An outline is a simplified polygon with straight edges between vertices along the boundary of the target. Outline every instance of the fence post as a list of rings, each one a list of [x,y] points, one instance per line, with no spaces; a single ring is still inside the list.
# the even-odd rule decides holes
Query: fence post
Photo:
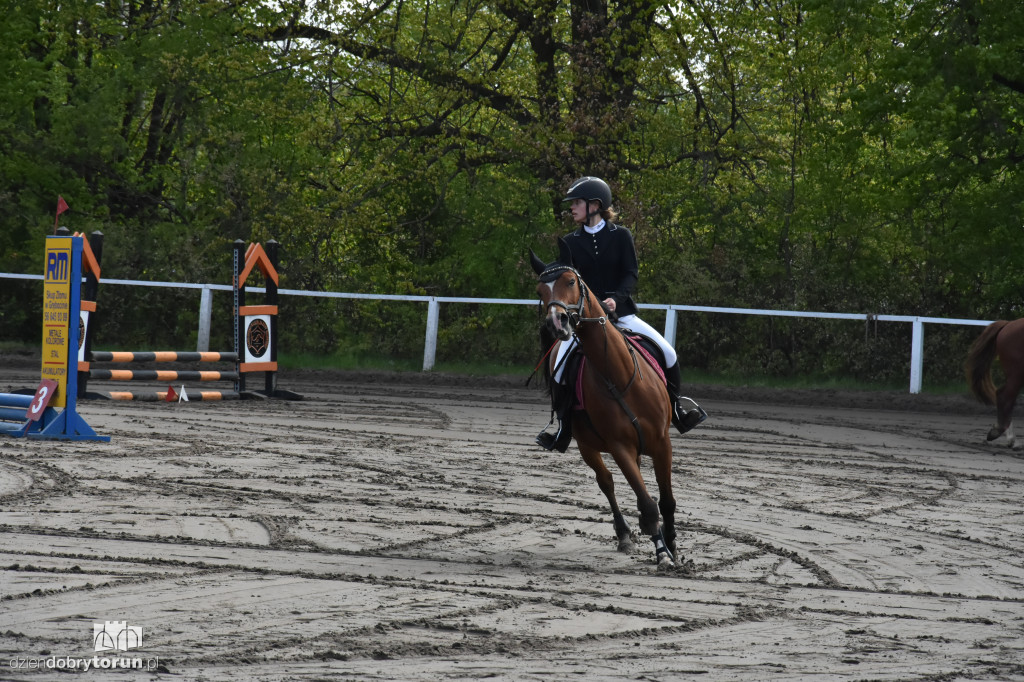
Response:
[[[917,394],[921,392],[922,386],[923,360],[923,323],[920,319],[915,317],[912,323],[911,371],[910,374],[910,394]]]
[[[204,352],[209,350],[212,308],[212,289],[207,285],[201,289],[201,298],[199,316],[199,323],[197,345],[197,351]]]
[[[428,303],[428,311],[425,341],[423,367],[423,371],[428,371],[432,370],[435,363],[436,355],[439,312],[439,303],[435,297],[431,297]]]
[[[675,347],[676,325],[676,310],[672,308],[667,308],[666,313],[665,328],[664,337],[670,346]]]

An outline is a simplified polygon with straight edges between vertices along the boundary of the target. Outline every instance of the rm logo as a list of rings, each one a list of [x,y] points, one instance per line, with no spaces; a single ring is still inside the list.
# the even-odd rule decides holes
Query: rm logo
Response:
[[[45,281],[60,282],[68,282],[70,275],[70,254],[67,252],[59,252],[49,251],[47,254]]]

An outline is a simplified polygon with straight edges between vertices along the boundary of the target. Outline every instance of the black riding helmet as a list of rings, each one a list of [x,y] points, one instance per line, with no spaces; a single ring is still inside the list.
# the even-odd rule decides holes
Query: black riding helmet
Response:
[[[571,201],[577,199],[582,199],[586,201],[596,201],[600,202],[602,210],[609,209],[612,204],[612,194],[609,185],[600,178],[591,176],[585,176],[574,181],[568,190],[563,201]]]

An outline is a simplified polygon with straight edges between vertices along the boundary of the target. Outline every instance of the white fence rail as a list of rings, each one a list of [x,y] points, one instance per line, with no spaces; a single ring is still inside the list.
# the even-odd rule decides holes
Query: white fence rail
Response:
[[[863,321],[909,323],[912,327],[910,355],[909,393],[920,393],[922,386],[924,355],[924,324],[941,324],[971,326],[986,326],[992,321],[914,316],[792,311],[665,304],[641,304],[637,306],[642,309],[665,311],[664,337],[674,346],[678,312],[692,312]],[[441,303],[474,303],[516,305],[537,305],[536,299],[506,299],[369,294],[279,289],[278,295],[329,298],[383,300],[427,303],[427,320],[424,344],[423,371],[432,370],[435,365]],[[209,347],[212,306],[212,294],[213,290],[232,291],[231,285],[181,283],[110,279],[103,279],[101,284],[193,289],[201,290],[198,330],[197,351],[207,351]],[[43,280],[43,275],[0,273],[0,278],[30,280]],[[247,291],[263,293],[263,288],[249,287]]]

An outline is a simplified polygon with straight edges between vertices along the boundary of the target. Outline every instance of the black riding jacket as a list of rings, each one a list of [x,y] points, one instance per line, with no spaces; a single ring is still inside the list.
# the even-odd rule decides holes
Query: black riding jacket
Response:
[[[616,315],[622,317],[637,313],[637,307],[633,299],[638,278],[638,259],[631,231],[621,226],[606,222],[603,228],[591,236],[582,226],[565,236],[575,266],[586,284],[600,300],[611,298],[616,302]]]

